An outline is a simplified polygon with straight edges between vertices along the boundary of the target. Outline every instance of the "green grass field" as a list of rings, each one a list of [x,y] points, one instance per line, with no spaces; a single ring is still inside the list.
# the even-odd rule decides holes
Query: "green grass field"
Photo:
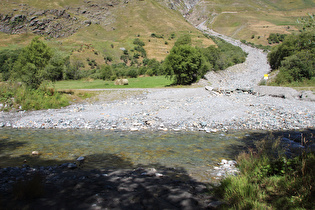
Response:
[[[116,85],[115,86],[114,81],[92,80],[94,81],[77,80],[59,81],[50,86],[54,87],[58,90],[63,89],[61,90],[68,89],[101,89],[122,88],[161,88],[166,87],[171,85],[172,81],[171,81],[167,79],[163,76],[156,76],[154,77],[146,77],[130,78],[128,79],[129,83],[128,85]]]

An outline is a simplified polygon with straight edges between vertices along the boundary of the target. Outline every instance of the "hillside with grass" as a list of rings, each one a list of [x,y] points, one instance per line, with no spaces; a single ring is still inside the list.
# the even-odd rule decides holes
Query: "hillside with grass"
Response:
[[[177,38],[184,34],[190,34],[194,45],[200,47],[207,47],[214,44],[211,39],[204,37],[202,33],[197,30],[183,18],[180,12],[173,10],[154,0],[136,1],[127,1],[111,0],[103,1],[97,0],[93,1],[73,0],[45,1],[18,0],[13,2],[5,1],[1,1],[0,16],[0,48],[6,48],[13,49],[25,46],[37,35],[43,36],[46,40],[49,46],[71,55],[71,60],[74,61],[78,60],[83,62],[84,66],[88,66],[87,58],[94,60],[99,64],[105,64],[106,60],[105,58],[109,56],[112,63],[121,63],[120,57],[123,53],[123,49],[132,50],[134,46],[133,41],[136,37],[144,42],[148,58],[155,58],[160,61],[164,59],[168,54]]]
[[[277,1],[267,0],[228,0],[224,1],[216,0],[204,0],[197,3],[194,8],[184,15],[190,22],[196,25],[205,22],[208,27],[219,33],[241,40],[245,40],[257,44],[268,45],[268,41],[267,39],[271,33],[289,34],[299,30],[297,19],[311,13],[311,14],[315,12],[315,0],[306,0],[308,1],[298,0],[294,1],[290,0],[281,0]]]

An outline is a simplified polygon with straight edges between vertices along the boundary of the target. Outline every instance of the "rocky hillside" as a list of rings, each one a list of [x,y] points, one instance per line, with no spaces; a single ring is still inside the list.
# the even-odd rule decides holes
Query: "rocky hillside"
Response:
[[[36,0],[21,0],[9,1],[0,1],[0,47],[10,48],[24,46],[36,35],[43,35],[47,40],[51,39],[50,45],[69,53],[73,52],[75,59],[83,59],[89,52],[91,58],[101,62],[105,56],[111,55],[115,62],[120,62],[121,48],[132,50],[134,37],[139,37],[144,43],[149,58],[164,59],[172,47],[176,39],[182,34],[189,33],[192,37],[195,45],[205,47],[215,43],[207,39],[194,27],[202,23],[208,27],[222,34],[238,39],[242,39],[259,44],[267,45],[267,38],[270,33],[291,33],[297,29],[296,18],[303,16],[308,12],[315,13],[315,0],[305,1],[296,1],[288,2],[284,0],[277,1],[265,0],[228,0],[224,1],[214,0],[48,0],[44,1]],[[82,51],[82,46],[89,46],[92,52]],[[158,35],[152,38],[152,34]]]
[[[17,34],[31,32],[38,35],[44,35],[53,38],[58,38],[72,35],[81,28],[94,24],[100,24],[105,26],[113,21],[111,14],[114,7],[118,7],[128,3],[128,1],[121,2],[113,0],[114,1],[104,1],[100,2],[84,1],[79,6],[68,4],[70,5],[61,8],[57,5],[57,9],[50,9],[50,5],[41,9],[37,8],[30,4],[22,3],[18,4],[14,3],[9,4],[5,4],[5,6],[13,9],[11,10],[2,11],[0,15],[1,24],[0,25],[0,31],[9,34]]]
[[[85,60],[87,56],[97,61],[98,64],[105,63],[104,56],[111,56],[114,62],[120,62],[119,59],[122,53],[122,49],[132,50],[134,47],[132,43],[135,38],[140,38],[145,44],[145,49],[149,58],[155,58],[162,61],[167,55],[176,40],[180,35],[189,33],[192,37],[194,45],[204,47],[214,44],[192,25],[187,22],[182,14],[189,11],[198,2],[195,0],[180,0],[174,1],[158,0],[94,0],[90,1],[84,0],[58,0],[56,1],[48,0],[44,2],[40,1],[24,0],[17,0],[13,2],[5,1],[0,1],[0,47],[12,48],[27,44],[27,39],[29,40],[36,35],[43,35],[52,47],[71,53],[73,59],[81,60]],[[25,38],[23,35],[27,34],[31,37]],[[152,34],[157,35],[152,38]]]

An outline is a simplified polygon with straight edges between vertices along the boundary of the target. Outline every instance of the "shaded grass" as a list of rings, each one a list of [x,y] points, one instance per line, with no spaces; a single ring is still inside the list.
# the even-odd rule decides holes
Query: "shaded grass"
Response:
[[[165,76],[155,76],[153,77],[144,77],[132,78],[128,78],[129,84],[127,85],[115,85],[113,81],[93,80],[89,81],[83,80],[69,80],[59,81],[54,84],[55,89],[96,89],[117,88],[160,88],[170,86],[173,82],[165,78]]]
[[[215,188],[215,193],[225,200],[228,204],[223,208],[230,209],[314,209],[313,202],[315,198],[315,191],[314,187],[315,183],[314,176],[315,178],[315,156],[314,152],[310,153],[304,153],[294,158],[287,158],[284,154],[285,148],[280,146],[280,140],[275,138],[272,134],[256,144],[256,150],[252,149],[245,153],[241,153],[237,158],[238,166],[240,170],[240,175],[227,177],[221,181],[221,185]]]

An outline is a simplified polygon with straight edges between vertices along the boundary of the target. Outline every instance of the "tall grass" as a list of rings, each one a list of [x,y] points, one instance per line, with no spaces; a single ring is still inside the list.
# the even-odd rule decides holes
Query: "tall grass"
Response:
[[[66,96],[61,94],[57,92],[51,88],[46,88],[46,86],[42,86],[36,90],[28,89],[18,84],[1,83],[0,86],[0,104],[1,102],[0,110],[8,111],[13,109],[26,110],[34,110],[45,109],[58,108],[63,107],[69,105],[69,100]]]
[[[240,154],[237,159],[240,172],[240,176],[231,176],[221,181],[221,185],[215,188],[215,193],[225,200],[227,204],[224,208],[239,209],[314,209],[315,193],[315,154],[303,152],[302,154],[294,158],[290,159],[285,156],[279,144],[279,140],[272,137],[264,140],[257,146],[258,150],[251,150],[246,153]]]

